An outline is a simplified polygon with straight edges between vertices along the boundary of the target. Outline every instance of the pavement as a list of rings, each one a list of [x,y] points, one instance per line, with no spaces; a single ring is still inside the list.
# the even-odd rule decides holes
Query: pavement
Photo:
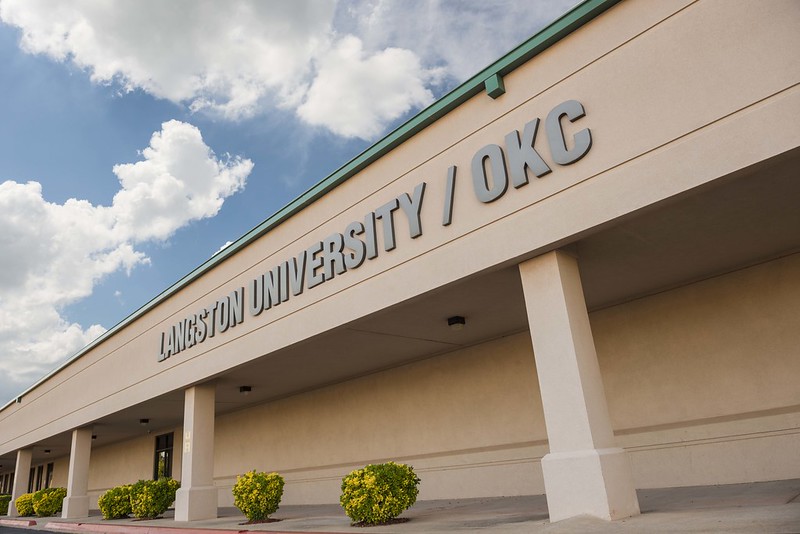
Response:
[[[549,522],[545,496],[532,496],[447,500],[420,501],[400,516],[407,522],[383,526],[367,527],[353,527],[338,505],[284,505],[272,516],[277,522],[246,525],[244,516],[234,508],[219,508],[219,518],[188,523],[175,521],[170,511],[161,519],[142,521],[131,519],[106,521],[98,514],[82,519],[40,518],[0,519],[0,527],[17,527],[28,531],[37,530],[67,533],[150,534],[237,534],[251,532],[286,533],[349,533],[374,534],[395,533],[402,534],[474,532],[575,534],[580,533],[735,533],[800,534],[800,479],[729,485],[637,490],[642,514],[634,517],[610,522],[586,516],[577,517],[554,523]]]

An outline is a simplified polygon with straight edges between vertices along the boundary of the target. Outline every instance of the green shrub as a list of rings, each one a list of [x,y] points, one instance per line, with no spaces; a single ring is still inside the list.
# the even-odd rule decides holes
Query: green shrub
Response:
[[[124,518],[132,513],[131,500],[131,485],[122,485],[110,489],[100,496],[98,501],[98,505],[103,515],[104,519],[117,519]]]
[[[254,470],[238,477],[232,490],[234,498],[234,504],[251,522],[267,520],[271,514],[278,510],[285,482],[282,476],[275,472],[268,474]]]
[[[8,512],[8,507],[11,499],[11,495],[0,495],[0,516],[5,516]]]
[[[180,487],[180,483],[170,478],[163,478],[156,481],[150,480],[141,480],[131,486],[130,493],[131,510],[134,516],[141,519],[152,519],[157,517],[164,513],[175,500],[176,491]]]
[[[418,493],[419,479],[414,472],[412,467],[392,462],[382,464],[368,465],[362,469],[354,471],[342,479],[340,503],[346,513],[355,523],[372,524],[385,523],[396,517],[415,503]]]
[[[34,515],[34,510],[32,500],[33,493],[26,493],[17,498],[15,502],[16,509],[19,516],[30,516]]]
[[[35,514],[40,517],[49,517],[62,510],[63,501],[67,494],[67,489],[55,487],[53,488],[46,488],[33,493],[32,498],[32,504]]]

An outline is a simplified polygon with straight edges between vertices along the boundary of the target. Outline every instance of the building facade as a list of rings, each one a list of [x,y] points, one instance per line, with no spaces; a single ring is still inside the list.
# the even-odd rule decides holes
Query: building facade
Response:
[[[548,494],[551,521],[586,513],[611,519],[639,513],[634,489],[800,478],[800,124],[800,4],[791,0],[770,2],[685,0],[650,2],[589,0],[579,6],[396,130],[138,311],[0,410],[0,485],[15,496],[47,484],[68,487],[64,517],[82,517],[109,487],[166,474],[181,480],[175,519],[214,518],[217,506],[229,506],[236,475],[253,469],[280,472],[286,479],[284,503],[337,503],[341,477],[364,464],[390,460],[412,464],[421,478],[420,499]]]

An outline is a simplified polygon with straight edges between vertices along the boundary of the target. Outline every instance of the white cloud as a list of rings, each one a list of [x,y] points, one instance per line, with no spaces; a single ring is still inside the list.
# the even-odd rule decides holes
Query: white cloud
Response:
[[[340,40],[333,49],[320,58],[318,73],[307,94],[305,102],[297,109],[300,118],[313,125],[322,125],[341,136],[371,138],[379,135],[387,123],[401,116],[413,107],[423,107],[433,101],[433,95],[425,86],[426,81],[437,74],[423,68],[415,54],[407,50],[390,47],[367,58],[364,54],[361,41],[352,35]]]
[[[69,62],[87,71],[95,82],[120,84],[124,90],[141,89],[160,98],[232,120],[268,112],[272,105],[296,111],[304,121],[325,127],[340,135],[373,139],[404,112],[426,105],[432,100],[431,88],[446,75],[451,81],[463,81],[572,5],[574,0],[550,0],[543,2],[464,0],[393,0],[362,2],[323,0],[268,1],[244,0],[225,2],[214,0],[0,0],[0,20],[22,30],[21,46],[30,53],[46,55],[57,61]]]
[[[191,125],[173,120],[163,124],[161,131],[153,134],[149,146],[142,153],[144,160],[136,163],[116,165],[113,170],[118,177],[123,188],[114,196],[112,208],[115,214],[116,222],[114,229],[121,236],[138,241],[150,239],[166,239],[178,228],[189,221],[214,216],[222,205],[224,199],[242,187],[253,166],[250,161],[227,155],[224,160],[217,159],[203,141],[199,130]]]
[[[218,249],[214,254],[214,255],[218,254],[224,250],[232,244],[234,242],[229,240]]]
[[[122,185],[110,206],[96,206],[84,200],[69,199],[63,204],[48,203],[43,197],[41,185],[36,182],[20,183],[9,181],[0,184],[0,248],[0,342],[0,374],[18,383],[29,383],[104,332],[102,325],[83,326],[68,321],[61,313],[64,307],[90,295],[96,283],[108,274],[150,262],[145,254],[135,249],[137,243],[166,239],[191,221],[214,216],[226,198],[242,188],[253,166],[252,161],[235,157],[217,158],[203,141],[198,128],[186,123],[171,120],[152,136],[149,147],[142,151],[143,161],[113,167]]]
[[[453,80],[460,82],[475,74],[576,4],[580,0],[555,0],[522,2],[516,0],[416,0],[379,0],[367,3],[348,3],[348,9],[339,14],[338,24],[361,38],[367,51],[371,53],[389,46],[400,47],[413,51],[426,66],[442,66]]]
[[[102,83],[119,82],[128,89],[141,88],[157,97],[191,104],[195,109],[206,108],[214,109],[231,118],[252,114],[260,98],[272,91],[281,103],[290,104],[296,100],[311,59],[325,40],[335,4],[332,0],[315,0],[311,2],[223,2],[212,0],[74,0],[67,2],[44,0],[4,0],[0,5],[0,20],[23,29],[22,47],[32,53],[45,54],[58,61],[69,61],[89,72],[93,80]]]

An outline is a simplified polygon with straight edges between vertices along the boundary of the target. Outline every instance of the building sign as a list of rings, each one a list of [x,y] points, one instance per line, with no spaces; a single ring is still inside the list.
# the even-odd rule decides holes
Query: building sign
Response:
[[[245,317],[256,317],[291,298],[359,267],[367,260],[374,260],[382,253],[396,249],[396,231],[401,227],[414,240],[422,235],[421,211],[427,184],[421,181],[412,191],[401,194],[357,220],[350,222],[341,232],[333,233],[249,281],[247,285],[236,289],[176,323],[161,333],[158,360],[162,361],[244,323]],[[494,202],[506,193],[509,183],[516,189],[528,184],[529,171],[539,179],[553,171],[535,147],[541,119],[535,118],[524,125],[522,132],[515,130],[505,136],[503,145],[489,144],[478,150],[473,157],[471,167],[473,189],[477,199],[484,203]],[[564,130],[564,118],[573,123],[585,115],[584,108],[577,100],[569,100],[555,107],[546,117],[544,128],[553,163],[567,166],[581,159],[591,149],[592,137],[588,128],[579,131],[573,135],[568,147]],[[452,223],[454,194],[457,168],[451,165],[447,173],[442,225],[447,226]],[[380,234],[382,247],[377,243]]]

